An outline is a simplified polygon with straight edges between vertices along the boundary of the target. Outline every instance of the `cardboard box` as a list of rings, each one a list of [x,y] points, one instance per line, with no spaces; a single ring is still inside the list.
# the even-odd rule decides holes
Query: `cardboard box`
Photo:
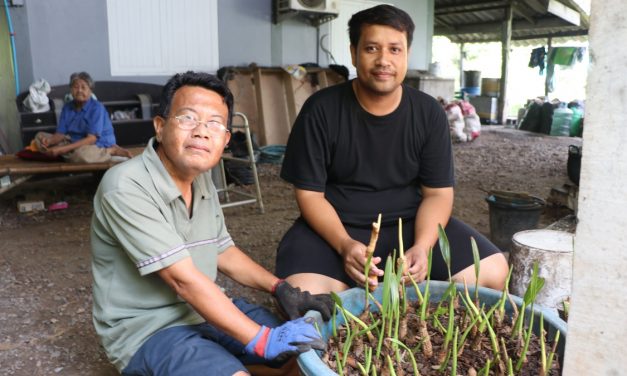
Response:
[[[18,210],[21,214],[22,213],[37,211],[43,211],[45,210],[45,206],[43,201],[22,201],[18,202]]]

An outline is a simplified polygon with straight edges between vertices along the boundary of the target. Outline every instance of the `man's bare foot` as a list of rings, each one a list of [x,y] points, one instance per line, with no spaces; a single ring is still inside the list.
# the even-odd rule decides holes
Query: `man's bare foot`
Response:
[[[131,158],[133,157],[131,153],[128,150],[121,147],[117,145],[113,145],[112,147],[108,148],[109,154],[112,156],[120,156],[124,157]]]

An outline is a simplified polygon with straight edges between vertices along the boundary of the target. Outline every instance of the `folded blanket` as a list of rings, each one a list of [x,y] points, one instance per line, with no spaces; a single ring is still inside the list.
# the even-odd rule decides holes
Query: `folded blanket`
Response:
[[[26,147],[26,148],[16,153],[16,156],[22,159],[26,160],[30,160],[46,162],[58,162],[64,159],[59,156],[52,156],[36,151],[31,150],[30,147]]]

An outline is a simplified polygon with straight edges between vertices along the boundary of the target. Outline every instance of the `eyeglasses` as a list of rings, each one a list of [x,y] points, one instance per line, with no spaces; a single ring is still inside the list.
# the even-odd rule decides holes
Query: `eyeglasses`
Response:
[[[212,136],[221,137],[230,131],[222,124],[218,121],[212,120],[205,122],[200,121],[195,119],[191,116],[187,115],[180,115],[173,118],[177,120],[178,127],[183,130],[192,130],[201,124],[205,126],[205,127]]]

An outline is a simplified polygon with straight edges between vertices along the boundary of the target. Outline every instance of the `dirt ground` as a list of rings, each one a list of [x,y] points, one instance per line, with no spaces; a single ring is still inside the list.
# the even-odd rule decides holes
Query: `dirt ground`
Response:
[[[6,375],[117,375],[99,346],[91,321],[91,281],[89,235],[91,201],[99,179],[87,174],[34,180],[26,183],[0,196],[0,373]],[[489,210],[484,198],[489,190],[507,190],[525,192],[547,199],[552,187],[559,187],[568,182],[566,167],[568,144],[581,145],[581,139],[540,135],[496,126],[483,127],[481,136],[473,142],[454,146],[457,182],[454,215],[489,236]],[[275,250],[282,235],[298,215],[291,187],[279,178],[277,165],[260,164],[259,168],[265,213],[261,215],[253,204],[225,209],[227,225],[237,245],[269,269],[273,271]],[[67,201],[70,207],[60,211],[21,214],[17,212],[18,200],[43,199],[46,205],[59,201]],[[243,288],[221,277],[218,281],[230,295],[247,297],[258,304],[271,305],[270,296]],[[548,207],[542,215],[540,228],[571,212],[565,208]]]

